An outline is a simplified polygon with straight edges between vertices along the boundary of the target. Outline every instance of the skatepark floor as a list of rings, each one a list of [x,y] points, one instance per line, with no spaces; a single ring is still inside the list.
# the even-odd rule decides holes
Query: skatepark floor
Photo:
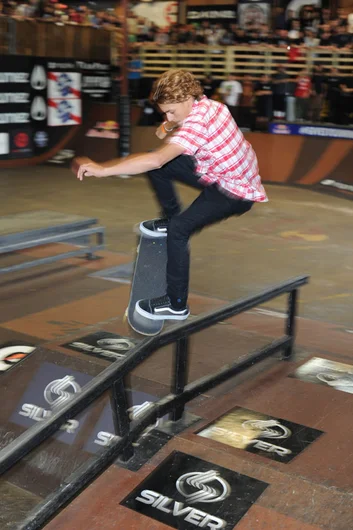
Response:
[[[236,385],[232,382],[219,387],[204,397],[209,406],[196,401],[190,409],[202,418],[201,428],[236,406],[259,412],[325,433],[287,465],[198,436],[192,428],[169,441],[138,473],[113,466],[46,527],[50,530],[88,526],[93,529],[165,529],[171,527],[119,505],[120,501],[174,451],[180,451],[271,484],[236,526],[237,530],[313,530],[317,529],[348,530],[353,527],[353,480],[352,465],[353,428],[351,422],[351,394],[288,377],[301,364],[314,357],[352,365],[353,240],[351,234],[353,202],[298,187],[267,185],[269,203],[255,205],[251,211],[240,218],[233,218],[205,229],[191,240],[190,307],[193,316],[253,294],[293,277],[308,274],[311,280],[299,293],[296,357],[289,363],[268,363],[265,370],[257,370]],[[45,210],[96,218],[106,229],[106,250],[97,253],[102,258],[96,261],[74,258],[20,272],[4,274],[0,276],[0,345],[18,340],[40,346],[40,352],[22,363],[17,386],[12,384],[18,368],[2,374],[2,392],[8,397],[1,413],[3,425],[7,426],[20,399],[19,388],[25,389],[42,363],[55,363],[94,376],[110,363],[105,360],[73,351],[62,345],[100,330],[137,338],[128,328],[124,317],[129,295],[129,283],[100,278],[99,271],[131,264],[136,248],[136,223],[158,216],[158,208],[145,177],[95,179],[89,178],[80,183],[68,169],[48,166],[1,170],[2,216]],[[280,297],[225,324],[211,328],[196,336],[192,346],[189,380],[211,373],[283,332],[286,299]],[[132,385],[159,396],[168,391],[171,372],[169,352],[162,349],[135,370],[132,377]],[[55,244],[0,257],[3,266],[57,252]],[[178,189],[184,205],[188,205],[197,195],[196,191],[180,185]],[[9,497],[18,495],[18,479],[6,490]],[[95,492],[107,491],[105,505]],[[19,484],[28,491],[30,486]],[[30,495],[42,494],[31,490]]]

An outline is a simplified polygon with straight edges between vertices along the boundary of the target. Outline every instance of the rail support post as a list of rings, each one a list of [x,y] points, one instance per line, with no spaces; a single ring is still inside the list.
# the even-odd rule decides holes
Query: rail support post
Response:
[[[181,337],[176,341],[174,355],[174,370],[173,381],[171,391],[173,394],[177,395],[181,394],[184,390],[185,386],[187,382],[188,374],[188,359],[189,341],[188,337]],[[174,407],[170,414],[170,421],[176,421],[180,420],[184,412],[185,405],[181,404]]]

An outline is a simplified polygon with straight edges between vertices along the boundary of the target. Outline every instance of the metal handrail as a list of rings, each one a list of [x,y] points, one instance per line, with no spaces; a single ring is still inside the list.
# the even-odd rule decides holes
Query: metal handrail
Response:
[[[37,529],[65,503],[97,476],[120,455],[126,460],[132,455],[132,443],[144,429],[168,412],[172,412],[172,419],[176,421],[181,418],[186,403],[201,393],[235,376],[272,355],[280,350],[284,351],[283,358],[287,359],[291,357],[294,343],[297,289],[308,283],[309,276],[301,276],[265,290],[257,295],[239,300],[214,311],[209,312],[165,331],[155,337],[143,340],[121,362],[112,364],[84,386],[81,392],[72,397],[60,410],[56,411],[47,419],[31,427],[0,451],[0,476],[27,454],[60,428],[62,424],[79,413],[110,388],[115,399],[115,403],[124,402],[125,389],[123,383],[125,376],[160,347],[173,343],[177,343],[174,383],[175,392],[150,405],[141,419],[129,422],[127,408],[118,407],[118,412],[113,410],[119,421],[115,423],[120,431],[106,451],[98,457],[80,467],[34,510],[21,528],[28,530]],[[204,377],[185,386],[184,374],[188,355],[188,337],[217,323],[255,307],[285,293],[289,293],[286,334],[258,351],[220,369],[217,373]]]

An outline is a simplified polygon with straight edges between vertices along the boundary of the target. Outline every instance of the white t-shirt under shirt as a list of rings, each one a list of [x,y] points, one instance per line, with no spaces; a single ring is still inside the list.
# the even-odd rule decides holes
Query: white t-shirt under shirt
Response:
[[[241,83],[236,80],[231,80],[227,81],[223,81],[220,86],[219,90],[224,97],[224,102],[228,105],[233,106],[237,106],[239,101],[240,94],[243,92]]]

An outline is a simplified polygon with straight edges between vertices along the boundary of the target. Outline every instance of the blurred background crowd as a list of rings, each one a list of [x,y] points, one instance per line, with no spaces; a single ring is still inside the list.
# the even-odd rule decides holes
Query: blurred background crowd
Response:
[[[353,76],[347,69],[333,68],[331,61],[314,61],[310,68],[294,74],[285,66],[299,60],[309,51],[315,55],[315,50],[320,50],[321,58],[324,51],[353,56],[353,13],[341,9],[333,16],[330,10],[311,5],[305,5],[297,12],[274,8],[269,23],[265,24],[254,15],[241,26],[234,20],[222,23],[205,20],[189,24],[174,24],[161,28],[152,21],[138,16],[131,10],[127,20],[131,56],[129,79],[131,96],[142,108],[141,123],[150,122],[159,118],[152,110],[148,101],[151,79],[143,79],[143,63],[140,51],[146,43],[158,47],[170,45],[192,49],[192,46],[228,46],[265,47],[285,50],[285,60],[277,63],[276,74],[251,76],[241,72],[241,67],[235,72],[228,72],[227,79],[221,80],[213,75],[212,69],[204,73],[203,85],[206,94],[227,104],[240,125],[252,130],[265,128],[270,120],[327,122],[348,126],[353,123]],[[2,16],[24,19],[39,19],[61,24],[89,25],[98,28],[121,28],[123,21],[117,10],[111,7],[102,8],[102,3],[88,2],[84,5],[74,2],[62,3],[56,0],[0,1],[0,12]]]

